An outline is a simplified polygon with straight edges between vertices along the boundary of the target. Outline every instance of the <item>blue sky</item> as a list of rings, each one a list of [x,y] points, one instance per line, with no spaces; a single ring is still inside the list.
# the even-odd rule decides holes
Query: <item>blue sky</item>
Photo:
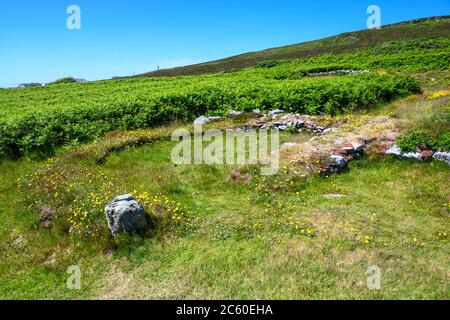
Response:
[[[128,75],[154,70],[158,64],[162,68],[189,64],[221,58],[240,53],[317,39],[343,32],[366,28],[366,9],[371,4],[377,4],[382,9],[382,25],[420,17],[450,14],[450,0],[371,0],[312,1],[292,0],[109,0],[43,0],[35,1],[13,0],[0,0],[0,87],[10,86],[25,82],[48,82],[64,76],[73,76],[91,80],[104,79],[119,75]],[[67,6],[75,4],[81,8],[81,30],[67,30]]]

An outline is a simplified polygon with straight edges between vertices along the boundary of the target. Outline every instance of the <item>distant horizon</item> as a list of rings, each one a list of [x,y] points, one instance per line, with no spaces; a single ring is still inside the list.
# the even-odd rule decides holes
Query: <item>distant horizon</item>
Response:
[[[346,32],[352,32],[366,29],[367,7],[373,3],[381,7],[381,26],[418,19],[450,15],[450,6],[443,0],[437,0],[426,3],[417,0],[411,1],[343,1],[338,4],[328,0],[317,3],[299,3],[293,0],[278,2],[271,0],[262,3],[252,0],[243,3],[237,0],[231,0],[226,3],[208,3],[204,1],[189,3],[179,0],[167,1],[98,1],[94,4],[86,0],[64,1],[56,5],[49,0],[24,6],[8,0],[0,3],[0,38],[3,46],[9,49],[0,51],[0,88],[16,87],[23,83],[48,83],[63,77],[81,78],[90,81],[107,80],[115,76],[124,77],[159,69],[166,69],[218,60],[236,55],[327,38]],[[71,4],[79,6],[81,13],[79,30],[69,30],[65,21],[71,16],[66,11]]]

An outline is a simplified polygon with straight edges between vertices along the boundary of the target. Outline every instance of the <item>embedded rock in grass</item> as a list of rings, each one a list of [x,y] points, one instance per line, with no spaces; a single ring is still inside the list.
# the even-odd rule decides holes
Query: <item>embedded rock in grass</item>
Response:
[[[391,146],[386,152],[387,155],[391,155],[403,158],[411,159],[416,160],[421,160],[425,158],[427,158],[422,156],[421,152],[404,152],[396,145]]]
[[[422,160],[422,158],[421,153],[417,152],[406,152],[408,153],[404,153],[403,152],[402,157],[415,160]]]
[[[270,111],[268,115],[271,116],[273,116],[285,113],[285,111],[283,110],[278,109]]]
[[[428,159],[432,158],[432,157],[434,153],[434,151],[432,150],[420,150],[421,158],[424,159]]]
[[[209,117],[202,116],[194,120],[194,124],[197,125],[201,125],[206,124],[210,122],[213,122],[221,120],[221,117],[217,116],[213,116]]]
[[[105,212],[109,228],[111,232],[114,236],[123,233],[131,234],[136,233],[144,234],[149,229],[149,222],[146,216],[143,208],[131,195],[127,194],[127,195],[118,196],[109,204],[105,208]]]
[[[436,152],[433,156],[434,159],[445,162],[446,163],[449,165],[450,165],[450,152]]]
[[[203,116],[200,117],[194,120],[194,124],[200,125],[209,123],[209,119],[207,117]]]
[[[391,147],[386,151],[387,156],[388,155],[401,156],[402,154],[402,152],[400,148],[396,145],[395,145]]]
[[[347,164],[344,157],[339,155],[332,155],[330,156],[333,161],[337,166],[339,168],[345,168],[346,164]]]
[[[226,113],[230,116],[238,116],[243,114],[243,112],[234,110],[230,110]]]

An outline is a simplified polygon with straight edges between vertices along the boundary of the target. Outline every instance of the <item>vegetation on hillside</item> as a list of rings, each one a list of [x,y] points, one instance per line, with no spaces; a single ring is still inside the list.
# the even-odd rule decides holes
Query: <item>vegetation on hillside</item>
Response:
[[[109,131],[119,129],[133,129],[159,125],[177,120],[190,120],[201,114],[222,114],[231,109],[247,111],[257,108],[264,110],[279,108],[289,111],[312,114],[323,112],[334,114],[370,107],[420,90],[415,80],[405,75],[395,74],[396,70],[416,71],[427,70],[441,70],[449,68],[450,62],[448,51],[450,43],[447,39],[419,40],[408,43],[392,43],[358,52],[336,56],[328,55],[290,62],[282,62],[267,68],[256,67],[236,72],[197,77],[187,77],[160,79],[136,79],[107,81],[84,84],[63,84],[42,88],[32,88],[25,90],[2,90],[0,95],[2,117],[0,121],[0,155],[14,157],[26,154],[51,154],[55,148],[65,144],[74,144],[91,140]],[[345,69],[358,70],[368,69],[373,70],[390,70],[390,75],[383,71],[337,77],[308,77],[312,73]]]
[[[450,33],[450,16],[444,17],[435,17],[416,20],[382,27],[380,30],[364,30],[353,32],[344,33],[336,36],[314,41],[248,53],[220,60],[170,69],[160,70],[150,72],[142,74],[141,76],[152,77],[159,77],[191,75],[195,75],[237,70],[244,68],[255,66],[262,62],[278,60],[293,60],[319,56],[325,54],[330,54],[337,55],[356,51],[383,45],[391,42],[415,40],[420,39],[433,39],[443,37],[447,37]]]

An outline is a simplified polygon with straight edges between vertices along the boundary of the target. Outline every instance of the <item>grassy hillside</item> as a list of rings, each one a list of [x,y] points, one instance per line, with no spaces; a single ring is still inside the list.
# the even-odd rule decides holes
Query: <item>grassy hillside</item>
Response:
[[[450,168],[446,163],[431,159],[420,161],[404,160],[386,156],[384,148],[397,139],[414,151],[426,140],[443,150],[450,147],[450,45],[449,18],[442,18],[390,26],[378,31],[362,31],[309,43],[245,55],[214,63],[172,70],[177,77],[144,77],[87,83],[65,83],[36,88],[0,89],[0,295],[0,299],[387,299],[449,299]],[[192,129],[192,119],[199,115],[225,115],[229,109],[250,111],[255,108],[267,111],[276,108],[315,115],[308,118],[332,125],[329,132],[319,134],[291,128],[281,133],[281,144],[292,145],[281,153],[281,166],[278,174],[272,177],[260,176],[259,166],[211,165],[175,165],[170,158],[175,143],[170,138],[174,128]],[[123,235],[112,238],[105,217],[104,208],[115,196],[128,193],[134,195],[152,221],[152,230],[144,236]],[[318,150],[323,147],[328,151],[356,140],[358,136],[368,141],[364,156],[350,162],[342,174],[329,174],[315,169],[323,160]],[[203,127],[224,130],[237,127],[246,128],[255,115],[244,115],[240,117],[227,117]],[[366,284],[368,267],[376,265],[381,271],[381,290],[370,290]],[[67,288],[68,266],[79,266],[82,273],[80,290]],[[312,157],[302,159],[303,151],[312,151]]]
[[[305,43],[302,43],[255,52],[246,53],[236,56],[209,62],[170,69],[159,70],[142,74],[139,76],[159,77],[189,75],[195,75],[235,70],[255,66],[259,63],[272,60],[281,60],[285,59],[290,60],[302,58],[318,56],[324,54],[338,54],[351,52],[361,49],[368,48],[390,42],[395,41],[423,38],[430,39],[442,37],[448,37],[450,34],[450,16],[419,19],[407,22],[384,26],[381,30],[365,30],[345,33],[332,37]]]

